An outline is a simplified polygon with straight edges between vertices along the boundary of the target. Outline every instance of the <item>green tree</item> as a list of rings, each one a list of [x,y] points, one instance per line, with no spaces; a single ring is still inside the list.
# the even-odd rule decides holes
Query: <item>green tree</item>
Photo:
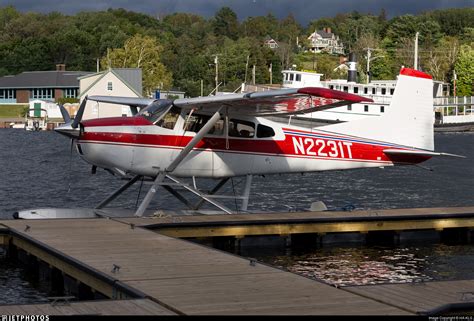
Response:
[[[474,50],[472,46],[463,45],[459,53],[457,60],[455,64],[455,69],[457,76],[457,81],[456,85],[457,89],[456,92],[458,96],[472,96],[474,93],[473,86],[474,88]]]
[[[225,36],[231,39],[237,39],[239,36],[239,25],[236,14],[233,10],[228,7],[224,7],[215,13],[213,24],[214,32],[216,36]]]
[[[140,35],[136,35],[126,41],[124,47],[110,50],[109,54],[104,56],[101,60],[101,64],[102,68],[141,68],[143,75],[143,89],[145,95],[149,95],[157,88],[170,89],[172,82],[172,75],[160,61],[160,56],[162,49],[156,38]]]

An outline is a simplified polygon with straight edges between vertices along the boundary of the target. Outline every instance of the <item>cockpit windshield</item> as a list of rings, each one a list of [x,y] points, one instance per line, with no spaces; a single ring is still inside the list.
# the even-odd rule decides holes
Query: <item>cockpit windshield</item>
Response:
[[[141,110],[138,114],[139,115],[145,118],[151,122],[154,123],[161,119],[171,108],[173,106],[172,101],[168,100],[159,100],[152,103],[152,104]]]

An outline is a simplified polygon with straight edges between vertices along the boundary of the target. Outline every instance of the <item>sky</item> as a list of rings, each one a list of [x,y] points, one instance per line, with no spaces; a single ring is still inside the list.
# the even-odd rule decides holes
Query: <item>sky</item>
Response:
[[[356,10],[362,13],[369,13],[378,14],[383,7],[386,11],[388,19],[394,16],[410,13],[414,14],[424,11],[447,8],[474,7],[474,0],[85,0],[79,1],[69,0],[0,0],[0,6],[12,5],[22,12],[32,11],[45,13],[53,11],[57,11],[67,14],[72,14],[82,11],[92,11],[105,10],[109,8],[122,8],[133,11],[145,13],[156,16],[177,12],[193,13],[207,17],[213,16],[216,11],[225,6],[232,8],[237,14],[239,19],[243,20],[249,16],[256,16],[265,15],[271,12],[278,18],[282,18],[292,13],[301,25],[307,25],[311,20],[323,17],[332,17],[339,13],[344,13]]]

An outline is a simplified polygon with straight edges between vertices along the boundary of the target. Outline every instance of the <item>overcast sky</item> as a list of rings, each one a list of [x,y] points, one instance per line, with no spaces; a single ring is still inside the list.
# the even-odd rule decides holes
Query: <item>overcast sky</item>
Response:
[[[270,12],[280,18],[292,13],[301,24],[305,25],[311,20],[322,17],[331,17],[338,13],[343,13],[356,10],[362,13],[369,13],[378,14],[382,8],[386,10],[388,17],[409,13],[418,13],[422,11],[447,8],[462,7],[474,7],[474,0],[84,0],[80,1],[70,0],[0,0],[0,6],[11,5],[24,12],[28,11],[45,12],[58,11],[68,14],[73,14],[80,11],[105,10],[109,8],[123,8],[152,15],[159,15],[177,12],[186,12],[198,14],[207,17],[212,16],[220,7],[227,6],[233,9],[241,20],[249,16],[265,15]]]

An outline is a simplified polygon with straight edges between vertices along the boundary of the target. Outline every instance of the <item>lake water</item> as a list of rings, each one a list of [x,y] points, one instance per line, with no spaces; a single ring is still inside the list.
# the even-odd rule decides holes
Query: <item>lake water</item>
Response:
[[[474,133],[446,133],[435,135],[436,150],[451,153],[465,155],[467,159],[447,158],[437,158],[422,164],[434,170],[432,171],[413,166],[392,168],[326,172],[298,175],[275,175],[263,177],[254,177],[249,210],[268,211],[292,211],[308,209],[313,201],[321,200],[331,209],[339,209],[350,204],[358,209],[465,206],[474,206]],[[0,129],[0,219],[10,219],[13,212],[21,209],[47,207],[93,207],[123,183],[105,171],[99,170],[96,175],[90,175],[90,165],[80,160],[75,151],[71,154],[69,140],[53,132],[27,132],[23,130]],[[401,282],[417,279],[436,279],[473,277],[468,269],[473,270],[473,245],[445,246],[447,245],[430,245],[387,248],[357,247],[334,247],[282,253],[267,249],[252,249],[251,256],[298,273],[323,279],[331,283],[344,284],[362,284],[374,282]],[[32,295],[20,272],[0,258],[0,303],[11,302],[38,302],[42,294]],[[112,203],[114,207],[135,208],[139,188],[138,184]],[[175,209],[182,208],[181,203],[166,193],[158,193],[159,197],[151,204],[158,208]],[[2,291],[2,282],[13,280],[14,296],[9,292]],[[227,193],[233,193],[233,187],[238,190],[243,185],[238,178],[227,186]],[[211,181],[198,182],[198,186],[209,186]],[[228,202],[229,207],[235,206],[234,202]]]

